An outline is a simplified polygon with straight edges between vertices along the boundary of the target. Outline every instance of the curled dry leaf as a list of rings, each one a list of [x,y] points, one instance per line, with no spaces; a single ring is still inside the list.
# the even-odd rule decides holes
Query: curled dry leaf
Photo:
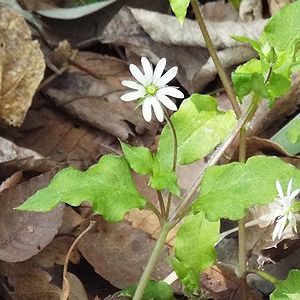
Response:
[[[0,213],[0,259],[9,262],[19,262],[28,259],[42,250],[45,246],[49,244],[56,234],[62,221],[64,206],[62,205],[48,213],[31,213],[14,210],[14,208],[18,206],[26,200],[31,195],[39,189],[47,185],[54,174],[47,173],[33,178],[30,181],[22,183],[15,187],[5,191],[0,196],[1,209]]]
[[[73,115],[97,128],[109,133],[123,140],[128,139],[130,135],[142,134],[146,131],[153,131],[153,124],[149,124],[144,121],[139,107],[136,110],[136,104],[131,102],[126,102],[120,101],[120,97],[127,89],[121,85],[121,80],[131,78],[127,64],[120,60],[88,52],[78,52],[72,66],[67,73],[56,79],[43,90],[61,108]]]
[[[86,234],[79,243],[79,251],[94,268],[96,272],[116,287],[123,288],[136,283],[139,279],[147,262],[155,242],[145,233],[138,229],[133,229],[127,221],[116,223],[109,223],[105,221],[99,216],[95,216],[87,220],[87,225],[91,219],[97,221],[97,223],[93,230]],[[170,273],[171,269],[167,261],[168,253],[168,247],[166,247],[162,254],[160,261],[152,275],[155,280],[162,280]]]
[[[0,261],[0,276],[5,279],[0,281],[1,289],[4,292],[3,299],[33,300],[59,300],[61,291],[59,287],[51,283],[52,278],[48,273],[30,260],[29,261],[18,263],[13,263],[15,264]]]
[[[24,19],[15,12],[4,8],[0,8],[0,43],[1,41],[0,53],[0,119],[10,125],[19,126],[23,123],[26,113],[32,102],[32,98],[39,84],[43,77],[45,66],[42,53],[37,41],[31,41],[31,33]]]

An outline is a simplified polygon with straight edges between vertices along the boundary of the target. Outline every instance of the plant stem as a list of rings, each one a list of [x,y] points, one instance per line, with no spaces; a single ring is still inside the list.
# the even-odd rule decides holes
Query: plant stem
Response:
[[[141,278],[139,282],[133,298],[133,300],[141,300],[143,296],[144,292],[144,291],[149,280],[152,272],[155,266],[157,261],[161,254],[164,247],[167,236],[172,227],[173,226],[169,223],[164,223],[162,226],[160,234],[157,240],[153,250],[146,266]]]
[[[214,153],[208,161],[205,167],[196,179],[187,193],[183,197],[183,199],[172,214],[169,220],[176,223],[181,220],[189,208],[191,204],[194,199],[194,195],[197,191],[200,185],[205,170],[209,167],[217,163],[225,151],[235,138],[240,131],[242,127],[246,124],[249,119],[249,116],[252,116],[256,109],[251,103],[245,114],[240,118],[237,125],[231,134],[226,140]]]
[[[178,141],[175,127],[170,117],[169,116],[167,111],[163,108],[165,117],[170,128],[173,140],[173,159],[172,168],[174,172],[176,172],[177,160],[177,155]],[[169,191],[166,208],[166,218],[170,217],[169,216],[171,203],[172,195]]]
[[[157,195],[159,202],[161,214],[162,219],[165,221],[166,219],[166,211],[164,202],[163,197],[161,191],[157,190]]]
[[[270,282],[275,285],[275,284],[279,282],[280,280],[268,273],[264,271],[260,270],[250,270],[249,272],[255,273],[256,274],[260,276],[266,280]]]
[[[222,65],[218,56],[215,48],[212,42],[204,21],[200,10],[198,4],[197,0],[191,0],[191,3],[193,11],[195,15],[196,20],[199,26],[206,44],[208,50],[215,65],[216,69],[224,87],[227,94],[229,98],[234,111],[237,117],[240,118],[241,114],[241,111],[238,102],[237,102],[235,93],[233,90],[230,79],[228,77]]]

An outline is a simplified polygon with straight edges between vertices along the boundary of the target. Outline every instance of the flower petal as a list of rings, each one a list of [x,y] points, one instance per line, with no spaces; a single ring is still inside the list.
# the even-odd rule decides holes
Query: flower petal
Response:
[[[142,56],[141,61],[144,70],[145,76],[144,74],[145,81],[145,85],[148,85],[152,83],[153,79],[153,69],[151,64],[147,58]]]
[[[286,221],[286,217],[283,216],[283,217],[278,220],[274,228],[272,235],[272,238],[273,242],[276,238],[280,239],[283,233],[285,227]]]
[[[161,58],[157,64],[154,71],[153,80],[153,84],[157,84],[156,83],[160,78],[163,72],[166,65],[166,60],[165,58]]]
[[[129,67],[129,69],[134,78],[143,85],[145,85],[146,79],[145,81],[145,76],[143,74],[137,66],[133,64],[130,64]]]
[[[184,94],[178,89],[174,87],[172,87],[166,86],[168,87],[164,87],[158,90],[160,91],[160,92],[166,95],[172,96],[172,97],[181,99],[184,98]]]
[[[293,179],[289,179],[291,180],[288,182],[287,192],[287,196],[290,197],[291,192],[292,188],[292,183]]]
[[[158,121],[161,122],[164,120],[164,113],[159,101],[154,97],[151,97],[151,104],[153,108],[155,114]]]
[[[289,198],[291,199],[289,200],[293,200],[300,192],[300,189],[297,189],[295,190],[291,193]]]
[[[130,92],[125,94],[121,96],[121,100],[126,101],[131,101],[136,100],[144,96],[146,94],[142,91],[133,91],[135,92]]]
[[[158,90],[156,94],[157,99],[161,102],[164,106],[173,111],[176,111],[177,109],[177,107],[175,103],[171,100],[164,94],[162,93]]]
[[[283,192],[281,185],[279,181],[280,180],[276,180],[276,186],[278,194],[279,197],[283,200],[285,198]]]
[[[162,87],[166,85],[169,82],[176,76],[178,69],[179,68],[175,66],[170,69],[161,77],[157,80],[156,79],[155,85],[159,86],[157,87]]]
[[[144,86],[134,81],[124,80],[120,83],[123,85],[129,88],[137,90],[143,90],[144,92]]]
[[[146,122],[150,122],[152,118],[152,111],[151,98],[153,97],[147,97],[144,101],[142,107],[142,113],[144,118]]]

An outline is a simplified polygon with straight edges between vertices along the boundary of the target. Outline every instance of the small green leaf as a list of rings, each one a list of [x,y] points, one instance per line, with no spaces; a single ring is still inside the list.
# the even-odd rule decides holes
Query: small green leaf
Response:
[[[171,118],[172,121],[176,130],[178,144],[177,153],[178,163],[182,165],[189,164],[204,157],[212,151],[215,147],[226,139],[236,124],[236,119],[234,114],[232,111],[222,112],[217,109],[217,100],[207,95],[194,94],[186,100],[184,100],[178,111],[173,114]],[[160,139],[157,154],[157,158],[161,165],[171,169],[173,160],[173,152],[172,150],[173,140],[169,126],[167,124],[163,130]]]
[[[187,9],[190,3],[190,0],[169,0],[172,10],[180,23],[181,24],[183,24],[185,17],[186,17]]]
[[[107,220],[112,222],[121,221],[125,213],[134,208],[143,208],[145,205],[145,200],[138,192],[132,179],[128,164],[124,158],[111,155],[106,155],[101,158],[97,164],[90,167],[87,171],[83,172],[73,168],[67,168],[57,173],[49,185],[45,188],[40,190],[29,198],[27,201],[17,208],[19,210],[43,212],[49,211],[53,209],[62,202],[64,202],[72,206],[77,206],[87,200],[91,202],[94,212],[102,215]]]
[[[300,270],[291,270],[289,273],[288,277],[286,279],[275,284],[276,289],[275,290],[270,296],[270,300],[296,300],[300,299]]]
[[[129,164],[132,169],[136,172],[143,175],[150,174],[152,173],[153,165],[154,162],[153,159],[151,151],[147,148],[143,147],[134,147],[128,144],[121,142],[121,146],[124,153],[125,157]]]
[[[267,40],[275,49],[281,50],[285,50],[289,45],[294,44],[296,40],[300,38],[300,29],[299,31],[300,25],[300,1],[295,1],[293,4],[287,5],[283,8],[274,16],[273,16],[265,27],[264,32],[260,40],[263,41]]]
[[[249,38],[250,37],[242,36],[234,36],[236,35],[230,37],[238,42],[243,43],[248,43],[253,47],[251,48],[255,49],[258,53],[261,52],[261,46],[259,42],[257,40]]]
[[[158,300],[174,300],[173,292],[171,287],[166,283],[161,281],[159,282],[151,280],[147,283],[142,300],[149,300],[153,299]],[[119,296],[128,297],[132,298],[134,295],[137,286],[136,285],[123,289],[119,294]]]
[[[266,85],[268,91],[271,107],[274,103],[274,100],[278,97],[286,94],[289,90],[291,86],[291,80],[280,74],[278,74],[274,72],[272,72],[269,80],[267,84]]]
[[[202,211],[206,213],[207,218],[213,222],[222,218],[227,218],[231,220],[237,220],[241,218],[245,215],[245,210],[251,206],[256,205],[265,205],[270,203],[277,197],[276,180],[280,181],[282,187],[286,187],[290,179],[294,178],[293,185],[296,189],[300,187],[300,170],[276,157],[254,156],[247,160],[246,164],[237,162],[219,166],[213,166],[207,169],[204,175],[200,189],[200,194],[193,208],[194,212]]]
[[[176,196],[180,196],[180,190],[177,181],[177,177],[175,173],[172,169],[173,168],[168,168],[166,167],[162,164],[155,158],[154,160],[153,171],[152,175],[150,179],[150,186],[157,190],[161,190],[166,189]]]
[[[271,140],[279,145],[290,155],[295,155],[299,153],[300,153],[300,114],[298,114],[295,118],[291,120],[288,124],[278,131],[271,139]]]
[[[216,258],[216,253],[214,249],[214,244],[219,240],[219,229],[220,225],[219,222],[210,222],[206,220],[203,213],[197,213],[199,214],[186,216],[177,233],[174,246],[175,256],[172,260],[172,264],[175,271],[180,280],[184,285],[188,293],[191,293],[198,289],[199,285],[199,274],[202,272],[214,263]]]

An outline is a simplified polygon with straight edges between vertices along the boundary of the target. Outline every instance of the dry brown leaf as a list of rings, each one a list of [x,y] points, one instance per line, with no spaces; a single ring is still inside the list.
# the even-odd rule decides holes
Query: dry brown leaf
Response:
[[[18,263],[8,263],[0,261],[0,276],[5,280],[1,280],[0,284],[5,292],[4,298],[2,299],[29,300],[59,300],[61,291],[60,288],[53,284],[51,282],[52,277],[45,271],[30,260],[29,261]]]
[[[83,285],[77,276],[72,273],[68,272],[67,275],[67,279],[70,285],[70,293],[68,297],[68,300],[89,300],[86,292]]]
[[[19,184],[22,179],[23,173],[22,171],[18,171],[11,175],[11,176],[1,183],[0,188],[0,193],[7,189],[11,188]]]
[[[62,221],[64,205],[62,205],[48,213],[36,213],[22,212],[13,209],[21,204],[31,195],[39,189],[48,184],[53,175],[48,173],[33,178],[27,182],[22,183],[15,187],[5,191],[0,196],[1,209],[0,212],[0,259],[9,262],[19,262],[28,259],[42,250],[45,246],[49,244],[56,234]]]
[[[109,133],[124,140],[128,139],[130,135],[142,134],[148,131],[153,131],[153,123],[149,124],[145,122],[140,111],[140,108],[136,109],[136,103],[120,101],[120,97],[128,90],[120,84],[123,79],[131,78],[127,64],[120,60],[114,58],[106,57],[93,53],[87,52],[78,52],[73,63],[76,67],[71,67],[67,73],[56,79],[44,89],[45,93],[54,100],[57,105],[73,115],[97,128]]]
[[[96,272],[116,287],[123,288],[134,283],[138,282],[154,245],[155,241],[150,238],[149,235],[138,229],[133,229],[127,221],[116,223],[109,223],[105,221],[99,216],[95,216],[87,220],[87,223],[92,220],[98,221],[95,228],[86,234],[79,243],[79,251],[94,268]],[[170,273],[171,269],[167,261],[168,253],[168,246],[163,252],[159,263],[153,272],[152,277],[157,280],[162,280]]]
[[[56,109],[50,109],[45,107],[41,107],[31,111],[24,123],[24,130],[22,126],[19,131],[20,135],[14,140],[18,145],[30,148],[47,157],[54,161],[61,162],[66,162],[70,165],[81,169],[85,169],[98,160],[101,155],[112,153],[120,153],[120,147],[116,138],[104,132],[92,129],[78,121],[72,120],[67,116]],[[36,117],[42,125],[35,128],[26,128],[28,123],[34,122]]]
[[[220,265],[218,266],[214,266],[208,269],[201,274],[201,287],[205,292],[207,296],[212,298],[216,300],[239,300],[243,299],[252,300],[262,300],[262,297],[257,293],[249,288],[244,279],[241,279],[236,276],[233,271]]]
[[[31,104],[33,96],[39,84],[43,77],[45,66],[42,53],[37,42],[31,40],[31,33],[24,19],[15,12],[4,8],[0,8],[0,43],[1,41],[0,53],[0,119],[10,125],[19,126],[23,123],[26,113]]]

